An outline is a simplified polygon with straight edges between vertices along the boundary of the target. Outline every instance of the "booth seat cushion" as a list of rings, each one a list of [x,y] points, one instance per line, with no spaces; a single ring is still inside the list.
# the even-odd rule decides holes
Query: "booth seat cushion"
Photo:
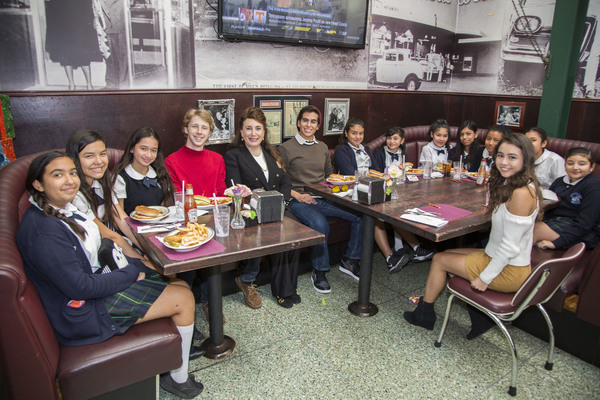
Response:
[[[60,353],[57,376],[60,389],[65,399],[80,399],[93,397],[128,385],[133,382],[137,382],[172,369],[178,368],[181,364],[181,338],[177,331],[172,328],[172,323],[170,319],[162,318],[131,327],[124,336],[115,336],[105,342],[91,345],[72,347],[60,346]]]

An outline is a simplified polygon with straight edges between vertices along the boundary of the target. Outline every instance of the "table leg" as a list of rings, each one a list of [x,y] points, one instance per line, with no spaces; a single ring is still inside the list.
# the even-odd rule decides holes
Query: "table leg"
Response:
[[[210,337],[203,342],[201,346],[206,351],[204,356],[211,359],[217,359],[222,358],[230,354],[233,350],[235,346],[235,341],[230,337],[224,335],[223,328],[222,293],[222,289],[221,266],[213,266],[207,272],[208,295],[209,305],[209,325]]]
[[[362,250],[358,298],[358,301],[349,304],[348,309],[353,315],[364,317],[368,317],[377,314],[379,308],[374,304],[369,302],[370,291],[372,270],[373,245],[374,239],[374,230],[375,222],[373,217],[363,214]]]

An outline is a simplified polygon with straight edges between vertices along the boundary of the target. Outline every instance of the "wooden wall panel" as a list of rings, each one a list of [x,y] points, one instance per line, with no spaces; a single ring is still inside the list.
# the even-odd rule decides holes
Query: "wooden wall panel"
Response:
[[[539,98],[521,98],[480,95],[391,91],[281,90],[256,91],[252,90],[219,91],[213,90],[186,91],[120,92],[10,93],[16,133],[15,148],[17,157],[53,148],[62,148],[70,134],[76,130],[86,128],[98,131],[106,137],[109,146],[123,148],[128,137],[135,129],[145,126],[153,127],[159,134],[163,142],[163,150],[166,156],[185,144],[181,128],[181,120],[186,110],[195,106],[197,99],[221,99],[234,98],[236,102],[236,119],[243,109],[253,104],[253,95],[312,94],[312,103],[322,109],[326,98],[350,98],[351,116],[363,119],[366,124],[366,142],[378,136],[392,126],[428,125],[438,118],[444,118],[452,125],[458,125],[465,119],[473,119],[482,127],[492,126],[496,101],[523,101],[527,103],[524,122],[525,128],[536,125],[540,102]],[[596,129],[600,124],[600,102],[574,100],[567,135],[570,139],[600,142]],[[336,147],[339,136],[322,136],[322,129],[317,136],[331,147]],[[211,148],[220,152],[226,150],[227,145],[216,145]]]

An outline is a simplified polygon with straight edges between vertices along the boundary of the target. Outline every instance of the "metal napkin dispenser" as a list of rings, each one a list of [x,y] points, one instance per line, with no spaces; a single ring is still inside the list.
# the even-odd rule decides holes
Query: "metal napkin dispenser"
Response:
[[[353,190],[357,190],[358,197],[358,201],[370,205],[384,202],[385,198],[385,179],[377,177],[366,176],[362,177],[359,177],[358,183]]]
[[[283,194],[277,191],[272,190],[270,191],[266,191],[262,189],[254,189],[250,203],[251,207],[256,210],[258,223],[265,223],[282,221],[283,219],[285,208]]]

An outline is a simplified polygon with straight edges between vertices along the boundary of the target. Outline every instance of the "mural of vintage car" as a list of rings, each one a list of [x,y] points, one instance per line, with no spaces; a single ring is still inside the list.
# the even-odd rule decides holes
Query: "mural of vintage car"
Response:
[[[375,79],[377,83],[390,85],[396,85],[402,87],[410,91],[418,90],[424,77],[424,67],[417,61],[412,59],[410,49],[403,48],[387,49],[382,52],[382,58],[377,60],[376,65],[376,70]]]
[[[525,83],[541,83],[544,77],[544,69],[541,55],[546,55],[549,48],[553,19],[555,0],[519,0],[513,5],[517,8],[512,10],[509,28],[503,40],[501,57],[504,62],[504,78],[509,81]]]

